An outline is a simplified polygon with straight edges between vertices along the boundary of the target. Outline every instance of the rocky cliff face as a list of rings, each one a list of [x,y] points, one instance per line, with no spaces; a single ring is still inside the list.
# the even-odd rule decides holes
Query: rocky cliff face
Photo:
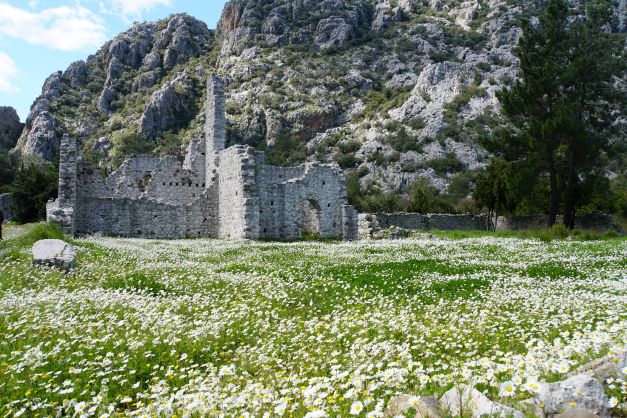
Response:
[[[424,176],[442,191],[460,173],[480,167],[488,155],[478,144],[477,136],[499,125],[497,91],[513,82],[517,74],[517,63],[512,51],[521,33],[516,23],[521,15],[532,16],[538,12],[538,1],[486,0],[232,0],[226,5],[216,31],[209,30],[205,24],[187,15],[174,15],[162,21],[137,25],[104,45],[95,55],[49,77],[33,106],[17,148],[50,160],[57,151],[61,132],[69,131],[80,138],[84,154],[106,166],[114,155],[128,151],[123,145],[130,132],[156,150],[175,139],[182,147],[191,139],[202,136],[204,82],[208,74],[218,73],[227,80],[228,143],[247,143],[271,148],[280,135],[295,135],[305,147],[308,160],[337,161],[343,168],[359,172],[361,185],[402,192],[413,180]],[[619,17],[617,30],[624,30],[624,11]],[[624,8],[624,0],[616,1],[617,12]]]
[[[53,159],[58,150],[61,133],[68,131],[79,137],[86,151],[93,150],[111,149],[116,138],[125,133],[139,131],[148,140],[155,140],[167,131],[187,127],[196,114],[195,109],[203,93],[201,88],[189,92],[190,79],[202,77],[203,72],[187,67],[196,64],[200,68],[211,66],[209,54],[213,44],[213,33],[201,22],[187,15],[175,15],[166,20],[138,25],[119,35],[86,60],[72,63],[66,71],[53,74],[45,82],[40,96],[35,100],[16,149],[22,153],[36,155],[45,159]],[[183,79],[187,87],[179,89],[184,84]]]
[[[16,144],[24,125],[20,122],[19,117],[15,109],[11,107],[0,106],[0,149],[12,149]]]

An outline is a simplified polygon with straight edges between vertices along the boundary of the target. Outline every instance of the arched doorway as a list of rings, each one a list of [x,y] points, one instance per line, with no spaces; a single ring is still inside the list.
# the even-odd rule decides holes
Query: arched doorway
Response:
[[[301,209],[301,236],[306,235],[312,236],[316,236],[320,234],[320,215],[321,211],[320,206],[314,199],[308,199],[303,201]]]

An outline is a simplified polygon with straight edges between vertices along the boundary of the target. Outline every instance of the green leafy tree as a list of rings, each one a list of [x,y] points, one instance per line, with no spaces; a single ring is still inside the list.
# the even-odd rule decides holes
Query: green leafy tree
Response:
[[[21,223],[31,222],[41,220],[45,218],[45,206],[47,201],[57,195],[58,175],[58,164],[36,162],[29,163],[23,163],[16,173],[15,178],[11,186],[11,200],[10,205],[14,220]]]
[[[418,178],[408,187],[408,194],[407,211],[411,212],[426,213],[434,213],[453,212],[454,210],[443,195],[426,179],[422,178]]]
[[[275,141],[273,146],[269,147],[266,141],[261,142],[257,147],[257,149],[265,152],[266,163],[270,165],[281,166],[294,166],[305,162],[307,154],[306,146],[302,144],[299,138],[288,133],[283,133],[278,136]]]
[[[487,209],[490,221],[489,228],[495,228],[499,215],[511,209],[512,205],[511,193],[509,181],[510,171],[510,164],[504,160],[495,160],[483,170],[482,170],[477,179],[475,188],[473,192],[473,198],[477,205]]]
[[[0,193],[8,192],[11,184],[15,176],[17,169],[17,159],[8,152],[8,150],[0,149]]]

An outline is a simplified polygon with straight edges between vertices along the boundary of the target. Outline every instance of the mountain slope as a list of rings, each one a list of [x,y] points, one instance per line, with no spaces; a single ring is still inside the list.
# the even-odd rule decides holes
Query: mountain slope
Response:
[[[519,17],[536,15],[540,2],[504,0],[321,0],[232,0],[226,5],[215,33],[203,23],[187,15],[174,15],[162,21],[137,25],[109,42],[84,62],[73,63],[65,72],[50,75],[32,108],[17,148],[22,152],[53,160],[62,131],[69,130],[80,138],[84,155],[110,170],[127,154],[149,152],[177,152],[192,138],[202,136],[204,82],[208,74],[216,72],[227,79],[228,143],[248,143],[261,149],[278,150],[274,162],[289,163],[310,159],[335,162],[359,175],[362,187],[403,192],[416,178],[424,177],[442,191],[452,182],[462,183],[462,196],[471,178],[463,173],[481,166],[489,155],[478,145],[477,137],[499,125],[497,91],[515,80],[518,65],[512,51],[521,33],[517,24]],[[616,30],[625,30],[625,15],[620,15]],[[615,10],[625,10],[625,0],[621,0]]]

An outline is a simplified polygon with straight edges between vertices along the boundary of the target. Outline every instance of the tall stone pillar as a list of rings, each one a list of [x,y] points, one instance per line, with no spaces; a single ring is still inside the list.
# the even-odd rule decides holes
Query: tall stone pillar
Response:
[[[63,232],[70,235],[74,235],[76,231],[76,222],[75,218],[76,214],[77,198],[77,158],[78,154],[76,140],[71,138],[68,134],[64,134],[61,141],[60,148],[60,158],[59,175],[58,198],[54,202],[50,202],[46,205],[47,213],[47,221],[58,223]]]
[[[76,140],[71,138],[67,133],[63,135],[60,146],[60,155],[59,178],[58,193],[60,205],[73,207],[76,205],[77,183],[77,147]]]
[[[215,75],[210,75],[207,82],[206,123],[205,121],[206,161],[206,186],[209,187],[216,179],[219,153],[225,149],[225,108],[224,85],[222,79]]]

